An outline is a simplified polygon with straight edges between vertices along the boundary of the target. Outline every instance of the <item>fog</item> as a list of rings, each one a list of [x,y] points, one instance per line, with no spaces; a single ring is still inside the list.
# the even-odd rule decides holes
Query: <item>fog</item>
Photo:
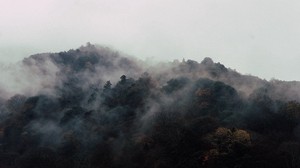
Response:
[[[204,57],[209,57],[245,74],[251,74],[268,79],[274,78],[284,80],[300,80],[298,73],[299,65],[300,22],[298,20],[300,3],[294,0],[287,2],[279,0],[247,0],[243,1],[233,0],[190,0],[186,1],[156,0],[126,0],[122,1],[112,0],[68,0],[64,1],[52,0],[31,0],[27,1],[15,0],[1,0],[0,23],[0,61],[7,63],[17,62],[32,54],[47,52],[57,52],[72,48],[76,48],[87,42],[106,46],[117,49],[141,59],[155,60],[192,59],[200,62]]]
[[[43,167],[77,167],[81,168],[112,167],[144,167],[148,168],[157,167],[204,167],[211,168],[225,166],[230,167],[258,167],[264,165],[268,167],[282,167],[286,164],[299,164],[300,158],[294,159],[294,153],[300,151],[299,135],[300,117],[300,82],[288,82],[274,79],[269,81],[250,75],[244,75],[208,57],[199,62],[192,60],[173,61],[149,64],[136,58],[131,57],[120,51],[103,46],[88,43],[83,47],[55,53],[45,53],[32,55],[15,64],[1,66],[0,93],[0,165],[11,168],[27,168],[35,166]],[[291,154],[290,147],[294,150]]]

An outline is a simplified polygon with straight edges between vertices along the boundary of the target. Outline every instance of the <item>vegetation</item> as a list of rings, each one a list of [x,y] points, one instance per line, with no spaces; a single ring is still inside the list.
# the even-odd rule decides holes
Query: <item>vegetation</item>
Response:
[[[168,168],[200,167],[207,168],[261,168],[265,167],[280,168],[296,168],[300,166],[300,126],[300,105],[296,92],[289,96],[287,92],[300,84],[280,81],[267,81],[251,76],[246,76],[229,69],[219,63],[215,63],[209,58],[205,58],[202,64],[191,60],[180,62],[169,63],[159,70],[159,66],[145,68],[133,59],[123,57],[118,53],[105,48],[90,45],[66,52],[31,56],[23,61],[24,66],[31,67],[39,74],[43,72],[41,78],[46,77],[51,69],[47,69],[45,62],[50,60],[57,68],[54,78],[56,82],[51,87],[47,86],[47,93],[42,90],[34,95],[20,93],[7,99],[2,94],[0,113],[0,167],[7,168],[103,168],[128,168]]]

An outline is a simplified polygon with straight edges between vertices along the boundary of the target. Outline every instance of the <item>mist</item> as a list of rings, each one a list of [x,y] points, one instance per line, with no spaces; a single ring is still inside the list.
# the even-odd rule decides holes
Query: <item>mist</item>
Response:
[[[26,56],[38,53],[53,52],[58,52],[77,47],[88,41],[113,48],[142,59],[152,59],[162,61],[190,59],[200,62],[206,57],[211,57],[216,61],[224,64],[245,74],[257,75],[268,80],[272,78],[284,80],[300,80],[298,73],[299,51],[298,47],[300,26],[298,20],[300,3],[293,0],[286,3],[280,0],[267,0],[263,2],[256,0],[247,0],[242,2],[237,0],[226,0],[220,1],[204,0],[200,1],[190,0],[188,2],[164,0],[163,2],[156,0],[149,1],[145,0],[118,1],[114,0],[109,1],[105,0],[96,1],[92,0],[85,1],[79,0],[67,0],[63,2],[56,0],[39,1],[31,0],[24,2],[20,0],[7,1],[1,0],[0,5],[3,8],[0,13],[1,26],[0,35],[0,58],[1,62],[13,63],[21,60]]]
[[[300,82],[295,81],[267,80],[251,75],[245,75],[207,57],[200,62],[188,59],[151,63],[130,56],[123,52],[103,46],[88,43],[78,48],[65,51],[35,54],[25,58],[17,64],[3,65],[1,69],[0,92],[0,165],[8,168],[44,167],[150,167],[205,167],[209,168],[222,166],[233,167],[283,167],[287,165],[299,165],[299,159],[293,159],[295,153],[299,152]],[[291,152],[290,148],[296,151]]]

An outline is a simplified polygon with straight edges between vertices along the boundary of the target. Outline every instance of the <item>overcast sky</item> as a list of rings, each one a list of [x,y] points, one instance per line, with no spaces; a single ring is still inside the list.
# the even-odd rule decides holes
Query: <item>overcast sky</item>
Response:
[[[285,80],[300,80],[300,1],[292,0],[287,1],[281,0],[0,0],[0,62],[9,63],[18,61],[32,54],[44,52],[57,52],[79,47],[87,42],[108,46],[133,56],[144,59],[149,58],[157,60],[192,59],[200,62],[205,57],[211,57],[216,62],[221,62],[226,66],[245,74],[250,74],[267,79],[275,78]]]

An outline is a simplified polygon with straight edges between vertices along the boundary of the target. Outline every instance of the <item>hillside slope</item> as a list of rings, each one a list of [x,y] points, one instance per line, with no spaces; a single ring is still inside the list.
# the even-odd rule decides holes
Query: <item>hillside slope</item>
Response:
[[[276,80],[268,81],[249,75],[243,75],[219,63],[214,63],[210,58],[206,58],[200,63],[190,60],[180,62],[160,63],[152,66],[108,48],[88,44],[77,49],[65,52],[38,54],[25,58],[19,66],[22,70],[13,87],[9,85],[1,86],[0,93],[0,167],[43,167],[80,167],[84,168],[111,167],[150,167],[205,167],[209,168],[218,167],[300,167],[300,128],[300,83],[295,81],[289,82]]]

